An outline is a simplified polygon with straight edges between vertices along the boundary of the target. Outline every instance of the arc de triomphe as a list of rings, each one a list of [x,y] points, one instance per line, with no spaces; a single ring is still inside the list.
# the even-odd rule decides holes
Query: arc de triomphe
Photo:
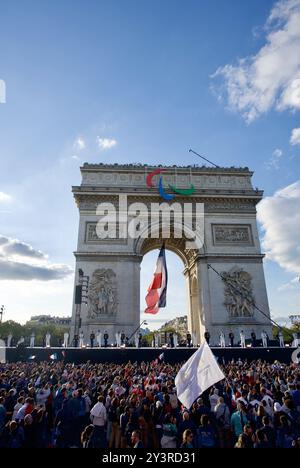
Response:
[[[126,165],[89,164],[85,163],[81,169],[82,183],[72,189],[79,211],[79,230],[76,263],[75,286],[78,282],[79,268],[90,278],[87,304],[81,307],[81,327],[87,343],[91,331],[108,330],[110,344],[115,341],[115,333],[123,329],[128,337],[140,324],[140,312],[144,305],[140,303],[140,265],[144,255],[149,251],[160,247],[164,241],[166,248],[178,254],[183,261],[188,297],[188,328],[198,343],[202,341],[206,328],[211,333],[212,343],[218,343],[221,329],[227,335],[232,329],[237,338],[242,329],[248,337],[253,329],[259,339],[261,331],[266,330],[271,337],[271,325],[269,320],[252,306],[253,301],[269,318],[269,308],[263,268],[263,261],[256,221],[256,205],[262,198],[263,192],[253,188],[251,180],[253,173],[247,168],[211,168],[194,166],[182,167],[163,167],[163,185],[169,193],[169,184],[179,190],[171,203],[186,204],[193,207],[197,204],[204,207],[203,229],[204,233],[204,244],[198,248],[187,248],[186,239],[171,229],[171,235],[163,240],[159,227],[155,228],[149,214],[149,237],[145,236],[139,224],[135,223],[136,233],[134,238],[127,235],[127,225],[139,212],[137,203],[143,203],[149,209],[171,202],[164,200],[158,190],[160,175],[156,167],[130,164]],[[107,215],[114,207],[117,221],[122,221],[115,227],[108,222],[106,238],[100,237],[97,226],[101,215]],[[76,309],[74,292],[71,336],[74,335]],[[148,175],[153,173],[152,188],[147,185]],[[128,213],[125,222],[122,217],[127,207],[133,207]],[[209,266],[221,273],[226,282]]]

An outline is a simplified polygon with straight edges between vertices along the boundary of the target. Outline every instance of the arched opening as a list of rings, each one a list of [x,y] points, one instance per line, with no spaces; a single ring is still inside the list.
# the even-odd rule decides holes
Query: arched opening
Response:
[[[140,297],[141,313],[140,317],[141,321],[147,320],[147,328],[151,331],[159,330],[165,323],[172,321],[172,326],[181,339],[187,338],[183,332],[187,325],[183,318],[189,316],[188,285],[184,273],[185,265],[182,257],[172,249],[166,247],[166,257],[168,272],[167,304],[165,308],[161,308],[157,315],[153,315],[144,313],[146,305],[145,298],[149,285],[152,280],[159,251],[159,248],[154,248],[145,253],[141,264],[140,285]],[[176,320],[181,317],[183,319]]]

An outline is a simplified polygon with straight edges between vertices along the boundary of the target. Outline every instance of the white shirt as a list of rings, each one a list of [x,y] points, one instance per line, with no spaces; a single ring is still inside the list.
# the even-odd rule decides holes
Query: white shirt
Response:
[[[22,403],[17,403],[14,407],[14,409],[12,417],[12,421],[15,421],[19,410],[23,405]]]
[[[95,404],[90,413],[91,415],[91,419],[93,423],[94,426],[99,426],[103,427],[105,425],[107,418],[107,412],[105,406],[103,405],[104,404],[99,402]]]
[[[273,416],[273,408],[274,402],[272,398],[270,396],[266,395],[262,398],[261,402],[262,401],[265,401],[266,403],[265,410],[269,416]]]
[[[214,394],[209,397],[211,407],[211,411],[213,412],[215,408],[215,407],[217,404],[219,399],[219,395],[215,394]]]

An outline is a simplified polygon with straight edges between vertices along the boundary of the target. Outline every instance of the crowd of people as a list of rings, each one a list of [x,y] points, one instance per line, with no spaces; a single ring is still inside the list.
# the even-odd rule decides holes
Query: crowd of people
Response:
[[[145,448],[149,449],[170,448],[300,448],[300,369],[298,364],[267,363],[260,361],[250,362],[238,360],[221,366],[226,378],[202,394],[188,410],[182,406],[176,395],[175,378],[181,364],[172,366],[164,362],[115,364],[96,364],[88,363],[77,365],[62,362],[22,363],[0,364],[0,448],[67,448],[71,447],[88,448]]]

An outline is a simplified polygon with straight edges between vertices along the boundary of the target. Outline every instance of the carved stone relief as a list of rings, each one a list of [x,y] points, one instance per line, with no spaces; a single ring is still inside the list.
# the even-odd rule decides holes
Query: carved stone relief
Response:
[[[213,241],[214,245],[235,244],[241,244],[250,246],[253,245],[252,233],[251,229],[251,225],[228,225],[224,224],[220,225],[214,224],[212,226]]]
[[[235,269],[228,272],[222,272],[222,276],[224,279],[225,286],[224,293],[225,299],[224,304],[228,312],[229,318],[248,317],[253,317],[254,312],[253,307],[254,299],[253,295],[252,278],[250,274],[242,269]]]
[[[117,312],[117,284],[116,275],[112,269],[98,269],[94,271],[90,283],[88,297],[88,318],[93,319],[103,316],[115,316]]]

